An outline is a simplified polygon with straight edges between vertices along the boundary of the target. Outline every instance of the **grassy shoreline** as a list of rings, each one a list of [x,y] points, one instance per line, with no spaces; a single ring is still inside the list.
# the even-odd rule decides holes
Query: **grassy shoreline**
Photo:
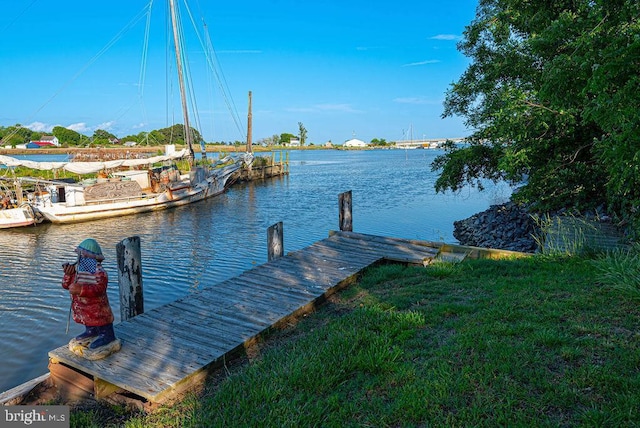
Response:
[[[272,333],[243,357],[230,363],[207,383],[205,389],[146,415],[127,412],[124,408],[106,405],[72,411],[71,426],[178,427],[227,426],[294,427],[305,426],[627,426],[640,424],[640,414],[637,404],[640,399],[640,311],[636,301],[597,280],[595,261],[584,258],[538,256],[515,260],[469,260],[459,264],[437,264],[424,268],[384,265],[368,269],[357,284],[333,296],[327,304],[295,325]]]
[[[61,154],[88,153],[96,153],[100,151],[131,152],[155,154],[159,152],[164,152],[164,146],[141,146],[129,147],[114,146],[110,147],[81,147],[26,149],[14,149],[0,148],[0,155],[12,156],[19,155],[38,155]],[[258,153],[288,150],[326,150],[330,148],[318,146],[300,147],[292,147],[278,146],[264,147],[257,145],[253,145],[252,151]],[[206,148],[207,153],[224,153],[245,152],[246,146],[242,145],[238,146],[228,145],[208,145]],[[182,150],[185,146],[176,146],[176,150]],[[200,153],[199,148],[195,153]]]

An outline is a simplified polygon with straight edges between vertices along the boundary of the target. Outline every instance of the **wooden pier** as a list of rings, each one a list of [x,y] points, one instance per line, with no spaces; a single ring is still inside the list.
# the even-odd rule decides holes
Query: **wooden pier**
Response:
[[[201,383],[212,369],[218,368],[230,354],[235,354],[254,342],[261,333],[294,317],[309,311],[329,295],[354,281],[362,270],[378,261],[385,260],[426,265],[438,257],[492,257],[490,250],[451,246],[438,243],[380,237],[349,232],[331,232],[329,237],[305,248],[275,259],[245,272],[238,276],[195,292],[185,297],[132,318],[115,326],[116,336],[122,340],[122,350],[102,360],[90,361],[79,357],[69,351],[66,345],[49,352],[51,377],[59,390],[75,391],[79,389],[98,399],[117,393],[132,393],[152,403],[162,403]]]
[[[277,160],[274,152],[270,157],[260,157],[255,159],[261,159],[256,161],[250,168],[245,167],[240,171],[238,179],[239,182],[255,181],[275,177],[281,177],[289,174],[289,165],[288,154],[286,155],[280,154]]]

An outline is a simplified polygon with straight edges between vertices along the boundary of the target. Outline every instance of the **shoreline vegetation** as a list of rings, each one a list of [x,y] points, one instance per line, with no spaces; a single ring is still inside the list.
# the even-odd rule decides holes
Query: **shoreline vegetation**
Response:
[[[175,403],[141,411],[130,406],[90,402],[74,403],[71,413],[71,427],[330,426],[628,426],[640,423],[640,374],[639,296],[636,285],[624,291],[619,284],[629,283],[613,266],[630,275],[638,274],[637,259],[621,253],[604,256],[535,255],[527,258],[500,260],[467,260],[461,263],[438,263],[425,267],[384,264],[367,269],[355,284],[332,296],[323,306],[294,324],[268,333],[260,341],[210,376],[202,390],[191,392]]]
[[[5,155],[9,156],[18,155],[52,155],[67,154],[72,155],[80,153],[95,153],[106,152],[123,153],[154,154],[160,152],[164,152],[164,146],[138,146],[134,147],[96,147],[92,148],[80,147],[67,147],[31,149],[0,149],[0,155]],[[207,147],[207,153],[226,152],[245,152],[245,146],[220,146],[211,146]],[[254,146],[253,150],[256,152],[267,152],[273,150],[267,150],[263,147],[258,148]],[[176,146],[176,150],[181,150],[182,146]]]
[[[107,147],[66,147],[27,149],[0,148],[0,155],[12,156],[19,155],[50,155],[86,153],[115,152],[124,153],[143,153],[154,154],[160,152],[164,152],[164,146],[140,146],[128,147],[111,146]],[[350,148],[314,146],[293,147],[287,146],[271,146],[265,147],[254,144],[252,151],[258,153],[267,153],[275,151],[293,150],[369,150],[373,147],[361,148]],[[226,153],[246,151],[246,145],[206,145],[206,153],[216,153],[221,152]],[[185,147],[184,146],[176,145],[177,152]],[[196,154],[201,152],[196,151]]]

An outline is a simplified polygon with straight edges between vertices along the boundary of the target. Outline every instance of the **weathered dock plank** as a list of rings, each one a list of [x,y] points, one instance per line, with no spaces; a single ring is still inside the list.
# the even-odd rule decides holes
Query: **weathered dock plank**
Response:
[[[166,340],[165,335],[169,337],[190,342],[195,346],[204,346],[217,350],[223,351],[231,346],[237,346],[238,342],[238,332],[236,328],[231,328],[225,325],[225,330],[216,329],[213,325],[203,325],[195,320],[183,318],[167,321],[147,317],[140,319],[135,325],[136,329],[126,329],[133,335],[139,337],[150,330],[158,331],[159,334],[154,335],[154,339],[162,342]]]
[[[341,232],[340,241],[323,241],[324,245],[331,246],[341,245],[344,249],[350,249],[353,251],[366,251],[370,252],[388,260],[418,264],[421,264],[425,258],[433,258],[439,253],[439,247],[430,246],[434,243],[427,244],[408,240],[400,240],[392,238],[377,237],[349,232]]]
[[[363,269],[385,258],[415,263],[420,263],[438,253],[438,247],[414,241],[365,235],[348,232],[332,232],[328,238],[258,266],[235,277],[206,287],[182,298],[118,324],[115,329],[123,345],[120,351],[102,360],[90,361],[74,355],[64,345],[49,352],[51,364],[63,364],[93,379],[97,396],[121,388],[153,402],[159,402],[172,397],[202,380],[208,369],[214,367],[228,355],[251,343],[263,332],[297,314],[310,310],[316,302],[355,278]]]
[[[314,296],[316,296],[318,291],[322,291],[324,289],[309,281],[302,279],[295,283],[293,276],[273,276],[266,272],[260,272],[252,270],[243,274],[236,278],[237,282],[251,289],[258,288],[271,295],[277,298],[281,297],[285,299],[288,295],[292,299],[301,299],[308,300]]]
[[[263,321],[256,323],[246,317],[240,315],[239,313],[234,315],[234,311],[227,308],[219,308],[215,311],[210,311],[193,303],[196,303],[190,300],[189,302],[178,301],[168,305],[181,311],[185,314],[190,314],[188,316],[200,318],[200,322],[205,322],[209,324],[220,323],[224,323],[229,326],[234,326],[240,331],[260,332],[269,322]]]
[[[313,251],[300,251],[292,254],[287,258],[285,262],[294,262],[298,260],[312,257],[321,263],[316,266],[318,270],[337,271],[346,271],[344,270],[356,271],[363,266],[368,266],[381,258],[379,254],[373,254],[369,255],[364,253],[357,253],[341,243],[334,243],[335,247],[331,249],[331,243],[327,242],[327,245],[315,247]],[[343,256],[333,256],[333,249],[342,252]]]
[[[242,343],[243,335],[248,339],[252,336],[238,327],[226,324],[221,326],[213,325],[209,323],[202,322],[194,317],[180,317],[181,308],[171,307],[167,311],[176,310],[175,314],[169,313],[167,318],[150,317],[146,314],[136,317],[136,323],[131,324],[136,327],[126,329],[133,335],[140,337],[145,335],[150,337],[158,343],[153,343],[153,347],[158,348],[157,352],[163,355],[167,355],[166,346],[178,346],[183,342],[190,342],[192,347],[203,347],[210,348],[211,352],[226,351],[233,349]]]
[[[270,290],[262,291],[266,288],[261,284],[262,290],[258,291],[257,287],[253,287],[249,290],[243,290],[242,294],[243,300],[237,302],[235,306],[239,308],[246,308],[248,304],[255,311],[266,314],[278,314],[290,312],[305,304],[309,301],[309,296],[292,299],[291,296],[273,293],[269,293],[266,298],[265,296]],[[250,291],[254,291],[254,297],[251,297]],[[215,293],[219,292],[216,287]],[[226,293],[231,293],[227,289]]]
[[[265,312],[269,312],[273,310],[274,306],[280,306],[285,307],[292,306],[296,306],[305,301],[301,298],[293,299],[287,296],[283,296],[284,301],[280,301],[274,293],[268,294],[261,290],[260,291],[255,287],[248,290],[242,290],[238,289],[237,293],[233,293],[233,290],[226,288],[215,289],[215,292],[203,293],[203,297],[209,294],[220,294],[233,300],[235,305],[242,307],[247,301],[251,301],[251,305],[256,311]],[[254,291],[253,296],[251,295],[250,291]]]
[[[316,285],[314,286],[308,285],[309,289],[315,288],[321,291],[325,291],[336,283],[358,271],[352,270],[338,270],[330,267],[316,259],[316,266],[304,268],[298,266],[305,261],[308,263],[314,258],[308,258],[298,257],[295,259],[290,259],[280,265],[278,270],[272,273],[281,278],[297,278],[305,280]],[[258,275],[261,273],[257,270],[254,275]]]
[[[162,340],[160,335],[145,336],[141,337],[133,335],[126,331],[120,333],[120,339],[123,343],[123,347],[129,355],[134,355],[138,361],[145,361],[144,365],[133,364],[132,359],[114,359],[114,369],[117,365],[121,371],[126,370],[145,376],[155,373],[158,367],[165,367],[163,374],[171,377],[172,382],[178,381],[211,360],[212,350],[205,351],[205,347],[200,348],[200,352],[194,348],[190,342],[178,340],[174,338]],[[172,364],[171,359],[179,358],[181,362],[180,366]],[[225,351],[220,351],[217,355],[221,355]]]
[[[305,271],[298,271],[294,272],[288,271],[281,266],[270,271],[260,270],[258,269],[249,271],[242,274],[242,279],[259,283],[261,282],[272,287],[282,287],[282,289],[289,288],[293,292],[295,288],[301,292],[305,291],[309,294],[316,295],[317,292],[322,292],[326,291],[325,281],[319,280],[309,273]]]
[[[216,342],[204,342],[192,340],[188,337],[166,334],[161,334],[152,336],[148,335],[140,335],[130,330],[124,330],[119,333],[119,338],[127,344],[147,352],[150,358],[160,358],[164,355],[177,349],[178,354],[186,356],[183,360],[187,365],[195,364],[197,369],[211,360],[211,357],[216,357],[223,354],[228,350],[228,346],[221,346]]]
[[[331,257],[326,254],[326,247],[316,247],[307,251],[299,251],[287,254],[287,256],[280,259],[278,265],[294,274],[303,271],[307,273],[312,272],[319,273],[323,271],[329,272],[334,271],[356,271],[364,266],[371,265],[372,261],[380,257],[375,258],[369,257],[360,257],[361,255],[356,259],[345,252],[344,258]],[[297,263],[298,259],[308,258],[310,257],[314,259],[313,264],[301,264]]]
[[[181,302],[177,302],[176,306],[192,313],[197,314],[202,316],[202,320],[205,320],[210,323],[226,323],[230,325],[235,325],[248,331],[262,330],[272,324],[271,317],[267,314],[262,314],[258,312],[250,312],[241,310],[240,306],[236,304],[215,309],[214,311],[208,312],[206,306],[200,306],[198,299],[192,299],[188,303]]]
[[[245,292],[240,296],[246,299],[248,295],[257,294],[264,300],[272,303],[281,299],[285,301],[297,302],[306,300],[315,295],[315,291],[299,286],[302,284],[293,284],[290,278],[279,277],[251,271],[234,278],[234,286]],[[226,288],[230,294],[234,291],[233,285]]]
[[[311,253],[297,253],[291,255],[285,262],[294,265],[298,264],[307,265],[310,263],[314,263],[314,273],[342,277],[345,273],[349,273],[353,274],[359,272],[362,268],[362,266],[368,266],[383,258],[379,257],[381,256],[364,258],[359,264],[349,264],[336,262],[318,255]],[[343,251],[352,251],[349,249],[343,249]]]
[[[339,241],[335,240],[326,240],[308,247],[303,251],[299,251],[290,255],[294,257],[299,254],[312,254],[326,261],[332,262],[345,267],[352,265],[359,265],[371,263],[371,259],[380,259],[380,254],[376,251],[370,251],[365,248],[353,248],[350,242],[342,240]]]

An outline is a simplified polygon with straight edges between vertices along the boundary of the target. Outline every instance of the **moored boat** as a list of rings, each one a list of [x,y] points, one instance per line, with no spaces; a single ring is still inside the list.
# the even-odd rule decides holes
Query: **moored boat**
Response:
[[[0,209],[0,229],[6,229],[34,225],[38,222],[33,208],[27,204],[22,206],[13,208],[4,208]]]
[[[195,202],[220,194],[229,186],[243,166],[252,163],[253,155],[246,153],[233,157],[228,155],[216,162],[197,166],[183,175],[172,161],[185,156],[186,150],[175,154],[144,159],[136,159],[101,162],[40,162],[24,161],[0,155],[0,162],[8,166],[23,166],[43,170],[64,170],[86,174],[110,171],[109,178],[96,178],[73,182],[58,180],[45,180],[28,177],[20,177],[16,179],[25,186],[30,184],[38,188],[37,192],[29,193],[21,207],[5,210],[5,227],[14,227],[36,223],[39,218],[54,223],[72,223],[161,210]],[[134,169],[143,165],[149,166],[143,169]]]
[[[30,204],[25,203],[19,181],[15,179],[6,177],[0,177],[0,229],[4,229],[11,228],[28,226],[33,225],[42,221],[42,216],[37,213]]]

